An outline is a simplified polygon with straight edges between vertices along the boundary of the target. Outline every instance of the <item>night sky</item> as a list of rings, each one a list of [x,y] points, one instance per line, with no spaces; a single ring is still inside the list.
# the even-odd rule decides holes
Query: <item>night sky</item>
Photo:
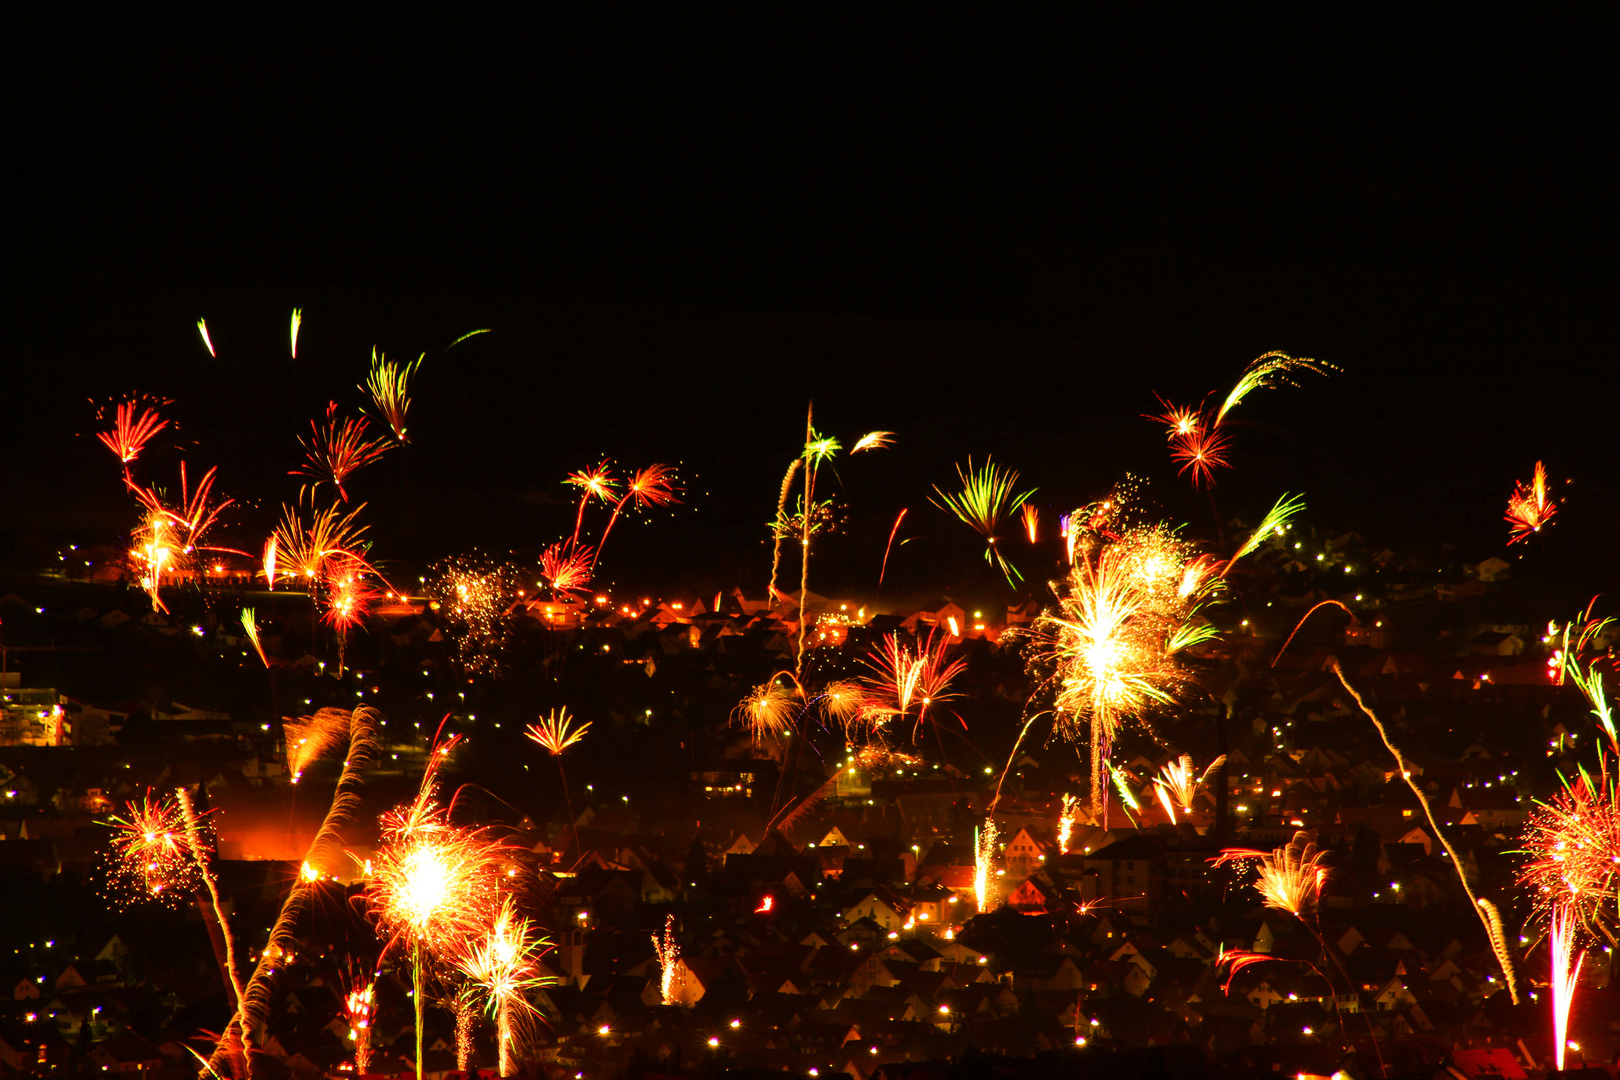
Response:
[[[0,559],[20,566],[53,543],[111,541],[130,527],[130,505],[95,431],[92,405],[135,390],[169,397],[191,468],[221,465],[220,487],[245,498],[239,536],[256,549],[281,500],[296,496],[297,437],[331,399],[354,411],[372,346],[402,357],[425,351],[407,448],[354,479],[381,557],[411,564],[477,547],[527,556],[568,528],[562,475],[606,455],[629,465],[679,460],[690,492],[685,507],[622,535],[603,572],[630,581],[761,587],[769,560],[763,530],[813,397],[819,428],[849,439],[876,427],[900,433],[896,449],[842,462],[849,532],[828,546],[826,586],[870,584],[895,512],[910,507],[895,573],[918,589],[974,559],[974,538],[925,502],[969,453],[1019,467],[1050,514],[1102,495],[1129,470],[1166,514],[1210,534],[1210,505],[1176,476],[1156,425],[1154,392],[1185,403],[1227,390],[1247,360],[1272,347],[1333,362],[1343,374],[1253,396],[1239,410],[1234,466],[1215,491],[1222,517],[1257,517],[1283,490],[1307,492],[1309,524],[1411,549],[1449,539],[1470,560],[1503,550],[1505,497],[1540,458],[1571,487],[1557,528],[1530,552],[1576,593],[1611,586],[1616,543],[1614,113],[1604,28],[1468,10],[1466,23],[1255,21],[1162,11],[1137,21],[990,24],[919,8],[885,24],[811,13],[703,23],[627,9],[593,22],[471,23],[458,14],[351,25],[264,10],[260,21],[31,25],[8,116],[13,266]],[[285,355],[292,307],[305,311],[298,362]],[[193,324],[206,316],[220,357],[206,354]],[[482,326],[494,330],[445,353],[451,339]],[[151,456],[158,474],[174,470],[171,449]]]

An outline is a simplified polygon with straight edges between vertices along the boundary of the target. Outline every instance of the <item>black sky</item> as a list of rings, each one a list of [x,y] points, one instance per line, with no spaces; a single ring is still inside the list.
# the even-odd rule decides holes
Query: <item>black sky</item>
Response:
[[[412,448],[357,479],[383,547],[415,560],[477,547],[534,551],[557,532],[560,475],[605,454],[631,464],[679,458],[691,482],[689,507],[625,538],[620,573],[755,575],[762,533],[808,397],[831,432],[898,431],[899,450],[844,466],[852,522],[840,554],[861,578],[900,506],[919,535],[951,533],[923,496],[971,451],[1019,466],[1053,510],[1093,498],[1130,470],[1171,513],[1207,531],[1208,506],[1176,478],[1147,413],[1156,391],[1186,402],[1228,387],[1247,359],[1271,347],[1331,360],[1344,374],[1249,399],[1221,511],[1252,516],[1283,490],[1307,491],[1315,521],[1399,545],[1455,539],[1476,556],[1498,549],[1504,497],[1539,457],[1574,484],[1558,540],[1573,560],[1615,549],[1615,90],[1599,24],[1477,9],[1452,22],[1287,15],[1264,20],[1158,10],[1138,18],[1017,23],[917,9],[880,23],[807,11],[703,22],[624,9],[593,21],[470,22],[458,13],[356,24],[286,15],[30,26],[9,119],[16,271],[5,449],[8,488],[0,548],[116,536],[129,511],[92,429],[90,403],[137,389],[173,398],[190,462],[221,465],[222,485],[265,504],[240,519],[249,532],[295,491],[296,438],[330,398],[355,408],[370,348],[426,353]],[[307,315],[297,364],[285,358],[286,318],[295,304]],[[203,352],[193,322],[207,317],[221,356]],[[495,329],[445,355],[443,345],[475,326]]]

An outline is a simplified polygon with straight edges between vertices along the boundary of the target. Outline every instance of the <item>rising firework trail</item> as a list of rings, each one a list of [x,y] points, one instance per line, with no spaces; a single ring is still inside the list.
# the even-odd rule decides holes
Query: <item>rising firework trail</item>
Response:
[[[217,358],[217,354],[211,340],[205,319],[199,318],[197,325],[198,330],[205,345],[211,356]]]
[[[660,984],[661,1000],[664,1005],[678,1004],[676,992],[679,962],[681,953],[679,939],[675,931],[675,918],[673,914],[667,916],[662,934],[653,937],[652,941],[660,968]]]
[[[299,333],[302,321],[302,313],[300,308],[294,308],[291,315],[290,326],[290,355],[292,359],[296,359]]]
[[[1565,1053],[1568,1046],[1568,1024],[1571,1006],[1578,984],[1584,953],[1574,954],[1574,939],[1577,929],[1567,912],[1560,909],[1553,912],[1549,933],[1551,967],[1550,978],[1554,1035],[1554,1050],[1557,1070],[1563,1071],[1565,1067]]]

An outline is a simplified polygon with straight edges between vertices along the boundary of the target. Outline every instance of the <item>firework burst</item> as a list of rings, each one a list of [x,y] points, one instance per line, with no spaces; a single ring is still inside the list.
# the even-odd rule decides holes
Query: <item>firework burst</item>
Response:
[[[427,969],[435,960],[456,956],[467,941],[476,940],[491,919],[490,902],[502,877],[503,848],[480,830],[453,825],[448,810],[437,802],[437,772],[457,742],[454,738],[434,746],[416,798],[382,816],[382,846],[373,862],[373,880],[367,899],[388,941],[411,947],[415,986],[418,1079],[422,1076],[423,1018]]]
[[[1286,845],[1273,851],[1239,848],[1226,848],[1208,862],[1213,866],[1254,864],[1258,872],[1254,886],[1267,906],[1302,919],[1314,910],[1328,871],[1321,863],[1322,854],[1317,851],[1314,841],[1307,832],[1300,831]]]
[[[862,677],[861,681],[866,690],[864,711],[876,726],[890,719],[912,720],[914,740],[918,728],[927,718],[931,708],[960,695],[949,690],[953,681],[967,666],[965,659],[946,661],[949,637],[938,637],[936,628],[914,646],[902,642],[898,634],[889,632],[861,662],[873,673]]]
[[[371,1031],[376,1017],[375,984],[371,978],[356,982],[344,999],[343,1014],[349,1026],[349,1038],[355,1045],[355,1070],[358,1075],[364,1075],[370,1071],[371,1048],[370,1041]]]
[[[306,451],[306,463],[289,474],[312,477],[315,482],[306,486],[306,493],[313,494],[322,483],[332,483],[343,502],[349,501],[344,483],[355,472],[379,459],[390,447],[384,439],[366,439],[368,421],[363,417],[339,420],[336,414],[338,406],[335,401],[328,405],[324,427],[317,421],[311,421],[312,437],[300,440]]]
[[[289,332],[290,336],[290,355],[292,359],[296,359],[299,334],[302,322],[302,311],[298,308],[294,308],[291,315]]]
[[[97,433],[97,438],[127,466],[137,458],[151,438],[168,425],[169,421],[160,417],[155,407],[145,407],[137,414],[138,401],[132,400],[118,404],[115,409],[115,418],[111,430]]]
[[[1184,814],[1192,812],[1192,801],[1199,787],[1208,782],[1209,778],[1225,764],[1226,756],[1222,754],[1200,773],[1195,767],[1191,755],[1183,754],[1179,758],[1165,764],[1153,782],[1159,790],[1161,799],[1172,799]]]
[[[1505,519],[1511,526],[1509,544],[1524,540],[1547,525],[1557,512],[1558,504],[1549,494],[1547,474],[1542,462],[1537,461],[1530,484],[1517,483],[1508,503]]]
[[[186,467],[183,461],[180,466],[180,501],[170,503],[160,489],[136,486],[126,475],[126,484],[142,508],[142,521],[134,532],[129,558],[140,583],[150,596],[156,609],[167,611],[159,595],[165,576],[194,570],[194,557],[204,551],[246,554],[232,549],[216,547],[202,543],[225,509],[234,504],[234,499],[213,500],[212,491],[217,469],[211,467],[194,490],[189,486]]]
[[[270,539],[274,547],[272,563],[286,569],[272,571],[267,565],[267,576],[272,573],[303,579],[305,588],[313,591],[334,565],[347,565],[371,570],[364,557],[370,546],[363,539],[367,526],[357,524],[356,519],[365,508],[365,503],[342,515],[336,505],[319,511],[312,509],[309,523],[305,525],[299,508],[283,504],[283,518]]]
[[[326,607],[321,620],[336,633],[338,648],[338,675],[344,672],[347,636],[350,630],[363,623],[379,593],[366,583],[364,567],[350,562],[336,564],[326,580]]]
[[[475,555],[450,558],[432,565],[424,585],[426,593],[436,605],[460,662],[466,671],[492,670],[506,638],[510,615],[521,598],[520,573],[516,567]]]
[[[582,594],[588,590],[591,582],[594,560],[591,547],[577,548],[567,547],[559,542],[548,546],[540,556],[542,584],[558,597]]]
[[[1554,914],[1568,912],[1590,930],[1615,937],[1615,917],[1620,906],[1620,783],[1591,776],[1583,771],[1546,801],[1537,805],[1530,813],[1522,843],[1530,861],[1520,871],[1519,882],[1529,888],[1536,905]]]
[[[896,433],[884,431],[874,431],[860,437],[851,448],[850,454],[858,453],[868,450],[882,449],[891,446]]]
[[[369,376],[363,389],[368,393],[374,406],[400,444],[408,443],[406,422],[410,404],[409,385],[425,356],[419,356],[417,361],[409,363],[395,363],[374,348]]]
[[[665,464],[652,464],[632,474],[626,482],[624,494],[617,499],[612,512],[599,540],[591,564],[593,569],[614,525],[628,504],[638,509],[665,506],[678,503],[680,490],[675,469]]]
[[[1017,493],[1019,474],[1016,470],[999,468],[987,457],[984,467],[976,470],[970,457],[965,468],[958,464],[957,471],[963,490],[947,493],[935,485],[936,498],[930,497],[933,504],[953,515],[986,538],[985,560],[1002,570],[1011,586],[1022,580],[1022,574],[996,550],[997,532],[1006,518],[1018,510],[1037,489]]]
[[[1076,739],[1084,723],[1091,741],[1091,813],[1098,820],[1103,810],[1105,764],[1109,748],[1125,720],[1172,703],[1186,676],[1177,652],[1214,634],[1193,623],[1199,596],[1183,593],[1191,547],[1162,526],[1130,530],[1088,555],[1078,556],[1067,580],[1055,587],[1057,608],[1042,614],[1031,628],[1030,668],[1046,673],[1042,685],[1053,689],[1056,731],[1065,738]]]
[[[506,896],[495,911],[489,926],[467,951],[456,958],[456,965],[467,981],[462,997],[470,1003],[481,1003],[496,1022],[499,1075],[504,1077],[517,1075],[513,1065],[523,1022],[538,1015],[526,994],[554,981],[541,974],[537,961],[550,947],[544,937],[536,933],[529,920],[519,916],[512,896]]]
[[[153,899],[178,905],[188,901],[188,894],[202,887],[202,873],[193,854],[193,844],[206,842],[199,834],[204,826],[188,819],[177,798],[166,797],[155,799],[149,791],[141,802],[127,802],[125,815],[109,817],[107,824],[114,830],[107,878],[127,903],[134,899]]]
[[[1178,475],[1190,474],[1194,487],[1214,485],[1214,470],[1220,468],[1230,468],[1230,463],[1226,455],[1230,445],[1230,439],[1220,429],[1193,429],[1172,439],[1172,459],[1181,463]]]
[[[204,318],[199,318],[196,325],[202,339],[211,356],[217,358],[217,354],[214,347]]]
[[[753,689],[733,710],[732,721],[749,729],[756,743],[767,737],[777,737],[791,732],[802,702],[802,692],[796,687],[782,686],[780,674]]]

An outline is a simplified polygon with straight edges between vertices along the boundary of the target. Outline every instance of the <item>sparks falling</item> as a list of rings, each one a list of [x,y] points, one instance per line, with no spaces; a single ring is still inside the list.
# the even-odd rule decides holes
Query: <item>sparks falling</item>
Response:
[[[878,725],[892,719],[898,722],[912,721],[914,740],[918,729],[937,705],[960,696],[949,687],[967,666],[966,659],[948,660],[949,638],[938,634],[937,627],[913,646],[903,642],[897,633],[887,633],[861,662],[871,671],[860,679],[866,690],[867,712]]]
[[[141,802],[127,802],[124,816],[110,817],[107,822],[114,830],[108,879],[119,891],[125,903],[133,899],[154,899],[178,905],[189,900],[188,894],[201,886],[201,872],[192,854],[193,826],[177,800],[171,797],[155,799],[149,791]]]
[[[462,995],[472,1003],[480,1003],[495,1020],[499,1075],[504,1077],[517,1075],[513,1066],[524,1021],[540,1014],[528,999],[527,993],[552,981],[541,974],[537,961],[550,945],[527,920],[519,916],[512,897],[507,895],[496,910],[488,928],[455,962],[468,982]]]
[[[1289,844],[1270,852],[1252,849],[1226,848],[1208,862],[1215,866],[1253,862],[1258,872],[1254,886],[1267,906],[1302,919],[1315,908],[1328,872],[1309,832],[1297,832]]]
[[[256,622],[254,609],[245,607],[242,611],[241,618],[241,623],[248,640],[266,668],[270,667],[266,654],[261,641],[258,626]]]
[[[1568,1024],[1570,1011],[1578,984],[1584,953],[1574,954],[1576,927],[1569,914],[1561,909],[1555,909],[1549,929],[1550,973],[1556,1067],[1561,1072],[1565,1066],[1565,1054],[1568,1043]]]

